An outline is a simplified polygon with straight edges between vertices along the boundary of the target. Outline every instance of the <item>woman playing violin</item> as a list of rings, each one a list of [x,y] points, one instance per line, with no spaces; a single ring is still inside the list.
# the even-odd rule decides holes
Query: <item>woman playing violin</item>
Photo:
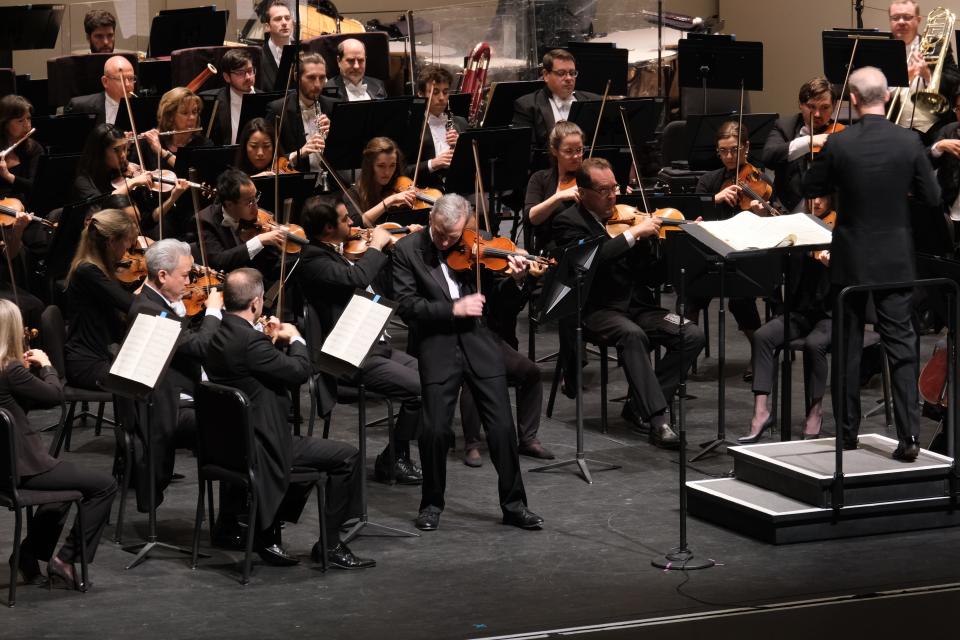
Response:
[[[213,146],[212,142],[199,132],[189,131],[199,127],[202,102],[198,96],[185,87],[175,87],[162,96],[158,105],[157,116],[158,127],[144,132],[143,137],[149,147],[149,152],[141,146],[145,154],[143,164],[149,169],[156,169],[158,153],[164,170],[173,170],[176,164],[176,154],[180,148],[197,148]],[[173,131],[184,131],[173,135],[161,136],[160,134]]]
[[[275,127],[263,118],[254,118],[247,123],[238,137],[238,148],[234,166],[251,177],[257,177],[265,175],[272,175],[271,164],[274,154]],[[282,146],[278,157],[284,155]]]
[[[40,158],[43,153],[43,147],[29,137],[4,157],[0,157],[0,197],[14,197],[29,205],[29,197],[32,192]],[[32,104],[24,97],[11,94],[0,99],[0,149],[6,149],[21,139],[32,129]]]
[[[549,147],[552,167],[538,171],[532,175],[527,186],[525,204],[526,216],[533,228],[534,240],[534,248],[538,251],[549,248],[552,244],[551,229],[551,220],[554,215],[567,207],[580,201],[579,191],[576,185],[575,174],[582,164],[584,153],[584,134],[576,124],[568,121],[561,121],[555,125],[549,136]]]
[[[732,120],[722,123],[716,134],[717,154],[723,164],[722,168],[707,173],[700,177],[696,189],[697,193],[713,195],[715,203],[723,210],[727,217],[746,209],[750,210],[759,215],[766,215],[762,202],[756,197],[745,197],[750,187],[737,180],[747,166],[747,158],[750,150],[749,133],[745,125],[741,131],[737,121]],[[758,188],[771,189],[769,179],[761,172],[756,172],[755,178],[760,184]],[[769,203],[772,196],[772,192],[766,199]]]
[[[348,192],[363,211],[351,211],[354,226],[373,227],[389,208],[400,207],[413,207],[416,201],[416,194],[413,189],[395,192],[394,184],[398,178],[404,174],[404,158],[402,152],[394,141],[385,137],[375,137],[369,141],[364,149],[359,180]]]

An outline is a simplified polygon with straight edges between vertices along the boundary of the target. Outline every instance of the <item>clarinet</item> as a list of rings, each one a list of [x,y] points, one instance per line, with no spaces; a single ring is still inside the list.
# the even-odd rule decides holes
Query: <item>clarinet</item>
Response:
[[[327,130],[321,129],[321,113],[319,99],[317,99],[314,104],[315,114],[315,127],[322,141],[325,141],[327,136]],[[321,191],[326,193],[330,191],[328,180],[328,175],[326,170],[321,168],[317,178],[320,185]]]

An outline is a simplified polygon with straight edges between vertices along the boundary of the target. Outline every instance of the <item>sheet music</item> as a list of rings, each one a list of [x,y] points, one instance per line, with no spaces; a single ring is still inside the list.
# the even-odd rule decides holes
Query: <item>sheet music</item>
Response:
[[[334,328],[327,337],[322,346],[321,352],[344,361],[359,368],[370,349],[382,333],[392,312],[391,308],[360,295],[354,295],[343,312]]]
[[[110,374],[137,382],[150,388],[154,388],[170,354],[176,346],[181,329],[181,323],[177,320],[144,314],[138,314],[118,354],[111,367]]]
[[[736,251],[742,251],[752,249],[766,249],[782,246],[796,246],[829,244],[832,239],[832,232],[802,213],[768,217],[761,217],[749,211],[743,211],[728,220],[719,221],[701,222],[700,226]]]

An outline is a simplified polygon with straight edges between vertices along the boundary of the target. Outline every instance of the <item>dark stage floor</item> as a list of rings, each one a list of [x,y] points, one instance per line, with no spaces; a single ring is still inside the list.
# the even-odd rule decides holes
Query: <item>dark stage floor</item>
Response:
[[[111,525],[91,570],[93,589],[85,594],[20,587],[16,609],[5,611],[0,636],[14,638],[99,637],[240,638],[307,637],[340,638],[457,638],[495,636],[651,618],[957,582],[960,565],[960,532],[951,529],[774,547],[692,519],[688,536],[695,553],[717,560],[716,568],[687,574],[655,570],[649,560],[667,552],[678,540],[677,454],[654,448],[628,430],[615,403],[610,406],[610,434],[599,434],[599,369],[594,358],[586,370],[586,447],[589,458],[623,465],[621,470],[594,473],[595,484],[587,485],[571,470],[524,475],[530,506],[547,520],[543,531],[529,532],[500,525],[493,468],[487,458],[481,470],[466,467],[451,453],[447,506],[439,530],[416,538],[362,537],[350,545],[357,553],[375,558],[379,565],[370,571],[320,573],[306,557],[317,536],[314,502],[299,525],[286,526],[285,545],[305,561],[295,568],[274,568],[257,563],[250,586],[238,586],[234,563],[241,555],[217,550],[193,572],[186,558],[160,552],[132,571],[123,570],[132,557],[113,544]],[[196,499],[195,460],[183,451],[176,468],[187,477],[171,486],[159,513],[161,540],[189,545]],[[713,358],[702,361],[689,389],[697,398],[687,403],[691,455],[716,432],[716,318],[713,314]],[[728,337],[727,418],[731,438],[744,433],[753,398],[741,377],[748,354],[746,341],[738,334]],[[411,530],[420,495],[417,487],[389,487],[370,481],[370,514],[373,521]],[[574,452],[574,402],[560,397],[554,420],[544,419],[540,434],[543,443],[563,458]],[[94,439],[90,428],[76,431],[71,458],[109,471],[114,441],[110,433]],[[336,410],[333,437],[356,441],[356,412],[349,406]],[[730,471],[732,461],[724,453],[696,463],[691,480]],[[146,532],[146,515],[132,513],[125,528],[125,542],[137,542]],[[382,428],[370,433],[368,470],[385,440]],[[9,554],[13,517],[0,518],[3,554]],[[552,328],[538,339],[541,355],[556,348],[556,333]],[[864,430],[888,434],[881,414],[865,422]],[[795,365],[794,408],[802,407],[800,367]],[[621,372],[611,374],[611,398],[625,391]],[[878,383],[864,390],[865,404],[880,396]],[[644,626],[614,637],[644,637]],[[892,610],[910,612],[908,599],[900,599]],[[51,418],[49,412],[32,416],[35,427]],[[932,434],[933,424],[924,420],[924,444]],[[798,434],[803,420],[794,409],[794,431]],[[553,364],[544,366],[544,381],[548,386]],[[803,628],[795,615],[788,632]],[[934,338],[924,337],[924,352],[929,352]],[[537,465],[535,460],[523,459],[525,470]]]

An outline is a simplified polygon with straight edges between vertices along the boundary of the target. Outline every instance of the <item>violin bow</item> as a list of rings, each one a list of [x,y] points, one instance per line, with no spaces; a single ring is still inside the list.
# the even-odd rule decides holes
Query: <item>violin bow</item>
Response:
[[[489,219],[487,215],[486,203],[483,193],[479,159],[478,144],[476,138],[472,142],[472,149],[475,166],[475,199],[478,206],[474,209],[482,209],[487,226],[489,232]],[[474,223],[475,241],[474,252],[476,272],[476,288],[478,294],[482,293],[481,274],[481,257],[479,217],[477,210],[474,214]]]
[[[648,212],[650,211],[645,195],[642,183],[640,179],[640,174],[636,159],[632,142],[632,137],[626,119],[624,106],[620,105],[619,108],[620,115],[627,141],[633,169],[636,174],[644,210]]]
[[[358,213],[362,215],[363,211],[357,202],[349,193],[348,189],[339,176],[321,152],[318,152],[318,157],[321,163],[329,175],[332,176],[334,180],[340,188],[345,198],[349,203]]]
[[[741,145],[742,137],[743,110],[745,87],[745,80],[741,77],[741,83],[739,100],[738,121],[736,156],[736,166],[734,176],[734,184],[739,188],[743,188],[740,183],[739,176],[741,161]]]
[[[599,127],[602,120],[605,104],[607,100],[611,83],[611,79],[608,79],[602,98],[594,131],[589,152],[588,159],[592,158],[599,130]]]
[[[117,72],[123,91],[124,102],[130,123],[135,148],[137,152],[138,160],[141,164],[141,170],[146,170],[142,165],[144,156],[142,154],[139,142],[139,135],[137,131],[132,109],[128,94],[119,64],[116,71]],[[137,215],[136,225],[138,231],[138,235],[143,235],[139,220],[142,214],[135,202],[132,194],[129,188],[129,184],[125,175],[121,172],[127,191],[128,197]],[[161,207],[160,223],[162,226],[162,209]]]
[[[200,251],[201,265],[204,269],[204,276],[208,275],[208,266],[206,253],[200,218],[199,197],[195,189],[191,189],[191,193],[194,209],[194,215],[197,228],[197,240]],[[188,176],[192,182],[197,182],[197,172],[195,168],[191,167],[188,171]],[[208,296],[210,291],[209,279],[206,279],[205,290]]]
[[[283,243],[281,247],[281,253],[279,285],[275,309],[276,317],[280,320],[282,316],[284,283],[285,285],[287,245],[289,232],[285,232],[283,236]],[[291,214],[293,199],[288,198],[284,200],[283,219],[283,224],[285,228],[289,223]]]
[[[485,194],[483,189],[479,158],[478,142],[475,138],[472,142],[472,148],[475,167],[476,192],[479,199],[477,205],[477,210],[482,210],[487,233],[492,233]],[[479,218],[477,224],[479,229]]]
[[[428,128],[428,119],[430,115],[430,110],[432,103],[432,99],[435,83],[431,82],[428,86],[428,92],[421,132],[413,178],[413,186],[416,187],[421,159],[425,140],[425,135]]]

